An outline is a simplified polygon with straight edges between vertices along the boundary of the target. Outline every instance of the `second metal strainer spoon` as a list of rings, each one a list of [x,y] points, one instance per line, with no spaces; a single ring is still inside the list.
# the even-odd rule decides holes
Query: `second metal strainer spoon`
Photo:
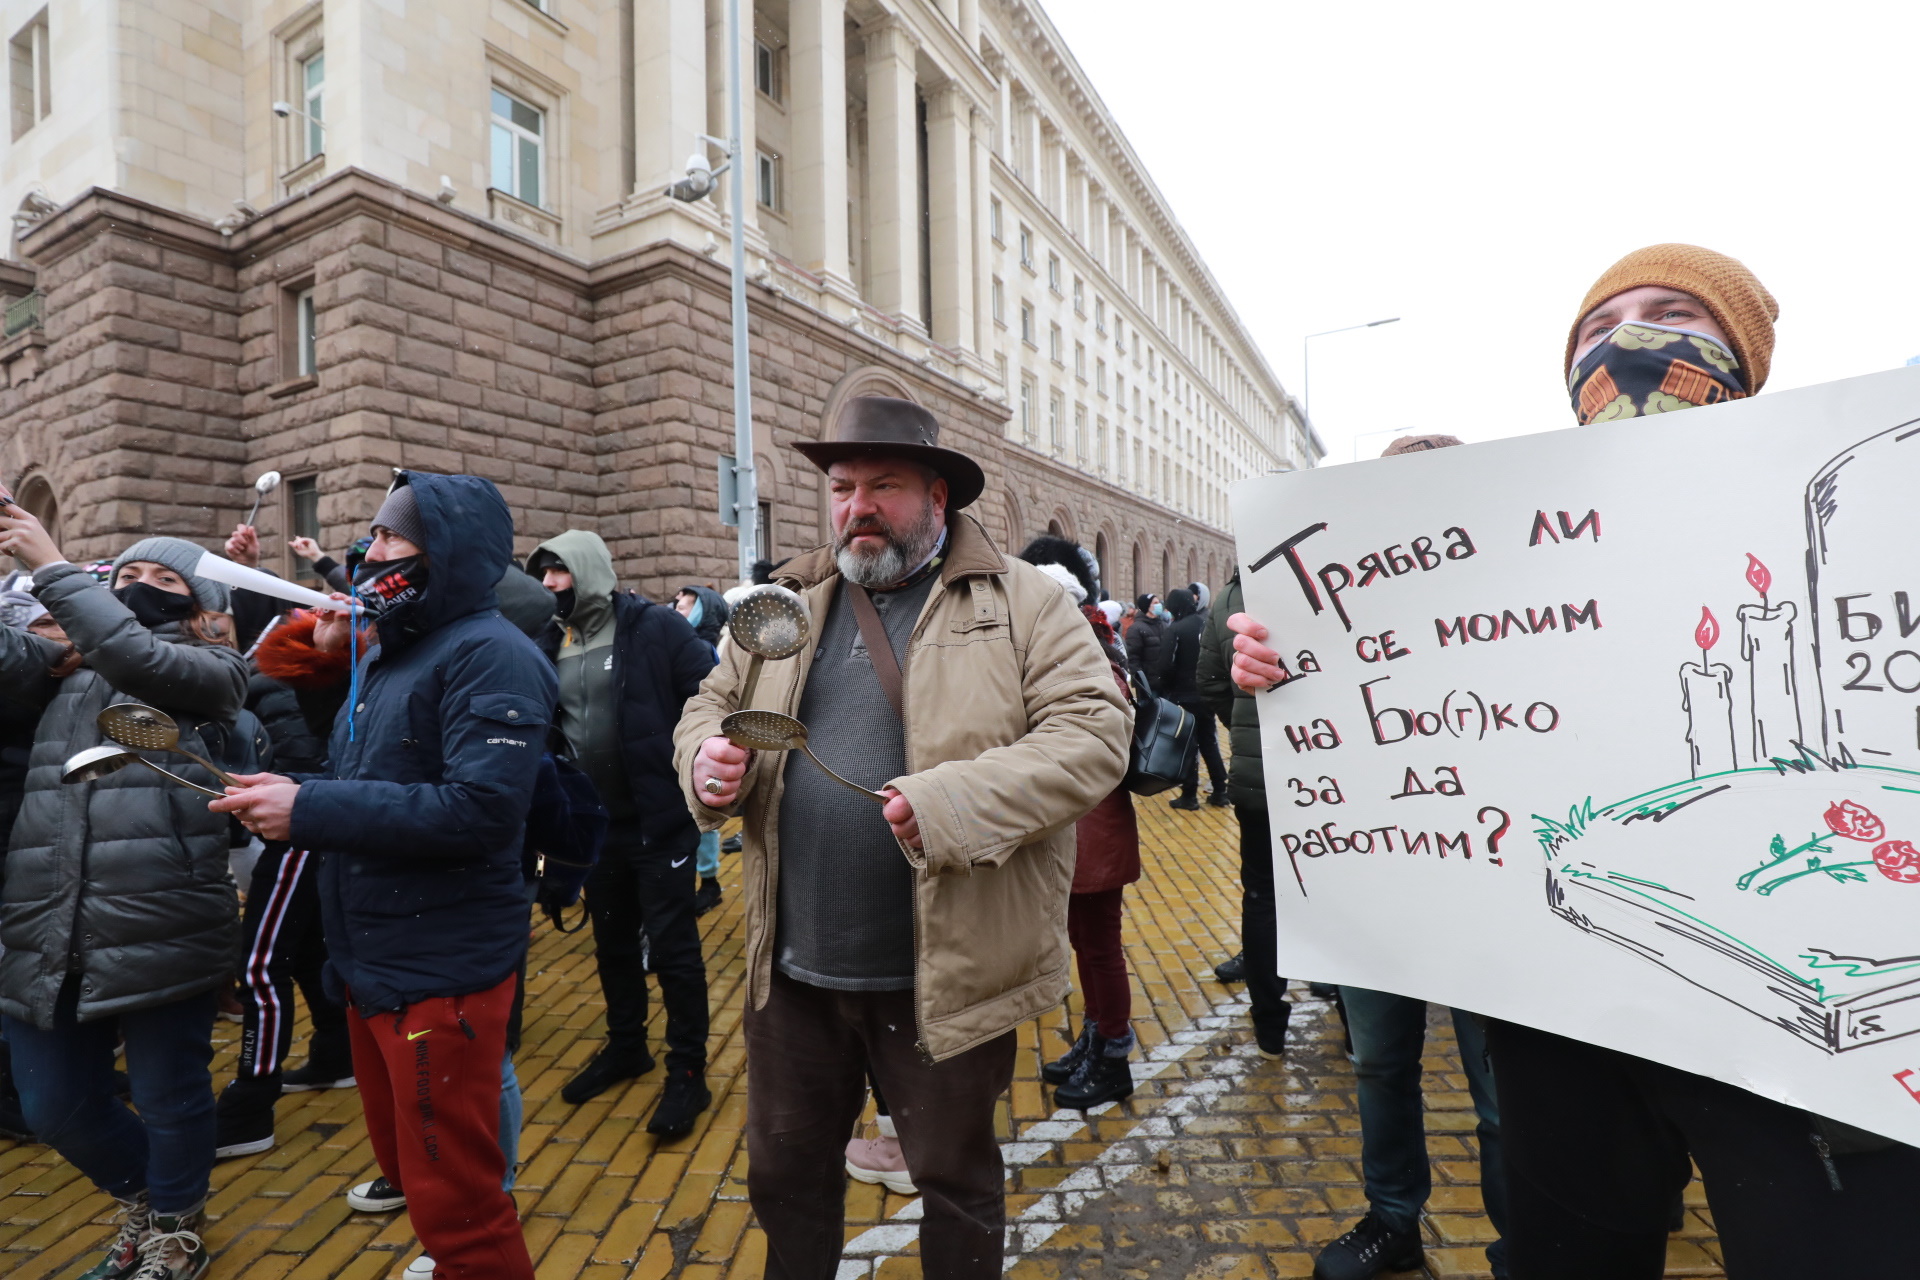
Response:
[[[155,708],[140,703],[124,703],[106,707],[97,717],[97,725],[107,737],[124,746],[138,749],[167,751],[184,756],[211,772],[226,785],[237,787],[242,785],[223,769],[179,745],[180,729],[172,717]]]
[[[741,706],[750,708],[764,660],[792,657],[806,647],[810,634],[810,619],[805,601],[795,592],[775,584],[763,584],[742,595],[729,615],[727,632],[734,643],[753,656],[743,688]]]
[[[722,720],[720,730],[734,745],[748,750],[767,751],[800,750],[818,767],[837,782],[870,799],[885,805],[890,797],[858,785],[838,774],[819,760],[808,745],[808,732],[804,724],[795,718],[774,712],[758,710],[743,710],[732,713]]]
[[[62,767],[61,783],[72,784],[93,781],[135,764],[141,764],[183,787],[214,798],[224,798],[223,793],[200,785],[171,772],[129,750],[120,747],[103,745],[85,750],[68,759]]]

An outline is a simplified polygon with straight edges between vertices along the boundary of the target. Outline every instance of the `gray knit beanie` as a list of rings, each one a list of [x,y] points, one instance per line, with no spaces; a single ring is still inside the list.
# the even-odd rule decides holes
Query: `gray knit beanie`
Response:
[[[200,576],[195,572],[205,551],[202,547],[180,538],[156,536],[141,539],[114,560],[112,582],[117,581],[120,569],[127,564],[137,562],[152,562],[173,570],[187,582],[195,600],[203,610],[221,613],[231,613],[229,589],[226,585]]]
[[[412,485],[401,485],[390,491],[369,526],[374,529],[385,528],[425,550],[426,538]]]

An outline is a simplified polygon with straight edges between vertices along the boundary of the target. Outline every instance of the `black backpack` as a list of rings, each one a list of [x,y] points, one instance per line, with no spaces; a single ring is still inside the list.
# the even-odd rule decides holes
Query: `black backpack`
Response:
[[[575,765],[546,751],[541,756],[523,842],[522,859],[523,876],[535,889],[535,898],[561,932],[574,932],[585,925],[585,917],[570,930],[563,923],[563,910],[578,901],[587,878],[598,861],[609,825],[609,814],[590,778]]]
[[[1131,677],[1136,710],[1128,770],[1122,785],[1133,794],[1150,797],[1182,783],[1197,746],[1197,720],[1190,711],[1174,702],[1154,694],[1144,674],[1136,670]]]

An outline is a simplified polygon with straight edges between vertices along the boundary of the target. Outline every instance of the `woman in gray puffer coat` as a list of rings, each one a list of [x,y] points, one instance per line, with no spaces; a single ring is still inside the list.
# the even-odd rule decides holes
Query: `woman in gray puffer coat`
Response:
[[[52,672],[72,653],[42,637],[0,629],[0,698],[39,711],[24,800],[5,861],[0,900],[0,1013],[26,1117],[37,1133],[124,1207],[126,1219],[106,1258],[85,1274],[92,1280],[195,1280],[209,1264],[199,1232],[215,1151],[215,1102],[210,1071],[217,988],[230,980],[238,933],[237,898],[228,873],[229,824],[198,795],[136,766],[88,783],[61,785],[62,762],[105,741],[95,719],[110,704],[138,701],[157,706],[179,721],[186,745],[216,758],[227,753],[245,697],[247,667],[233,645],[226,587],[193,574],[202,548],[172,537],[143,538],[115,561],[111,590],[65,559],[40,523],[17,506],[0,506],[0,546],[34,570],[34,593],[60,625],[83,664],[62,677]],[[115,1098],[111,1074],[118,1037],[124,1037],[135,1113]],[[213,775],[175,756],[150,753],[156,763],[218,791]]]

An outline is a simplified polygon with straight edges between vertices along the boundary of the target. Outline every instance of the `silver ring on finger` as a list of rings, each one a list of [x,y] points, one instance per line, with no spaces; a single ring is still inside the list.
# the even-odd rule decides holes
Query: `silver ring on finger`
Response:
[[[702,784],[703,788],[707,793],[717,795],[723,790],[723,783],[717,778],[710,777]]]

